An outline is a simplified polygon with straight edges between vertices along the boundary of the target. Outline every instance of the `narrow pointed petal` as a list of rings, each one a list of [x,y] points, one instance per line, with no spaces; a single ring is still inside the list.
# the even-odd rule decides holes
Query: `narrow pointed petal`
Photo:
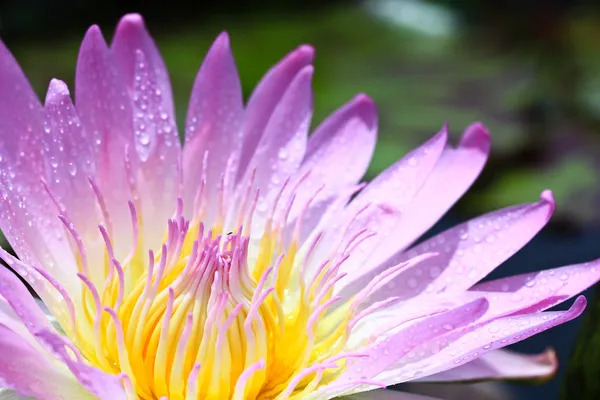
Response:
[[[368,168],[374,150],[377,137],[378,118],[375,104],[367,95],[358,95],[322,122],[308,140],[306,153],[302,165],[302,170],[310,171],[314,170],[309,179],[318,181],[328,187],[355,185],[362,177]],[[318,189],[318,185],[314,185],[313,189]],[[337,180],[332,179],[335,174]],[[320,168],[326,171],[318,170]]]
[[[32,334],[43,329],[52,329],[52,326],[46,316],[27,289],[15,275],[11,271],[3,267],[0,270],[0,294],[10,306],[15,314],[19,316],[22,321],[27,321],[26,327]]]
[[[455,368],[474,360],[490,352],[510,345],[578,317],[584,310],[586,306],[586,299],[581,295],[575,301],[569,310],[565,311],[533,313],[499,318],[487,324],[466,329],[464,333],[459,331],[450,333],[447,337],[441,337],[428,342],[416,349],[415,354],[420,354],[419,359],[409,365],[399,365],[382,374],[377,378],[388,384],[392,384],[421,378]]]
[[[405,249],[436,223],[467,190],[479,175],[488,157],[490,148],[490,136],[486,128],[480,122],[467,127],[457,148],[446,148],[435,168],[417,195],[412,199],[411,203],[405,210],[405,216],[400,227],[394,235],[395,244],[398,248]]]
[[[366,228],[376,235],[366,240],[354,250],[352,256],[344,266],[344,271],[350,273],[337,289],[365,274],[398,251],[394,240],[394,235],[388,236],[387,232],[396,231],[403,220],[405,208],[409,204],[425,182],[438,161],[446,144],[448,132],[445,125],[438,134],[416,149],[410,152],[399,161],[387,169],[366,186],[348,206],[346,212],[347,218],[353,221],[345,234],[351,237],[358,230]],[[363,212],[359,212],[366,207],[370,207]]]
[[[597,283],[600,279],[600,259],[594,261],[508,277],[490,281],[479,284],[470,289],[470,293],[475,296],[485,296],[490,302],[490,307],[484,318],[488,319],[512,313],[525,314],[543,311],[561,303],[577,295]]]
[[[138,50],[136,54],[135,75],[135,82],[133,86],[133,99],[135,147],[140,162],[137,180],[138,201],[141,205],[142,216],[150,216],[142,221],[145,250],[159,246],[163,236],[164,222],[173,214],[179,189],[178,165],[181,152],[180,143],[176,127],[175,116],[171,106],[163,97],[163,91],[171,88],[161,89],[158,75],[142,51]]]
[[[111,160],[122,167],[124,148],[127,144],[132,144],[131,103],[127,91],[124,77],[116,64],[115,60],[104,39],[100,30],[97,26],[92,26],[86,33],[79,52],[76,71],[75,96],[77,108],[84,129],[95,139],[94,148],[100,173],[109,173]]]
[[[251,95],[246,108],[242,132],[243,145],[238,174],[238,180],[242,178],[247,171],[248,166],[261,139],[265,133],[265,129],[275,109],[286,91],[296,76],[303,68],[312,63],[314,56],[314,50],[311,46],[303,45],[283,58],[280,62],[270,69],[261,80]]]
[[[392,335],[380,342],[360,350],[369,356],[358,359],[348,366],[346,370],[334,383],[337,384],[368,379],[373,379],[404,356],[407,352],[423,343],[444,334],[450,330],[459,328],[475,321],[484,314],[487,308],[487,300],[479,299],[448,311],[422,320]]]
[[[558,367],[558,360],[555,351],[550,348],[540,354],[531,355],[529,354],[522,354],[507,350],[496,350],[485,354],[479,358],[456,368],[450,369],[434,375],[428,376],[419,380],[421,382],[463,382],[489,380],[545,380],[550,379],[556,374]]]
[[[409,299],[420,294],[428,295],[434,293],[457,294],[468,289],[488,274],[522,247],[547,223],[555,208],[555,204],[550,192],[544,192],[537,203],[514,206],[478,217],[448,230],[424,242],[407,252],[391,258],[362,279],[372,279],[371,275],[414,256],[430,252],[439,252],[439,257],[429,259],[401,273],[387,286],[381,289],[371,300],[376,301],[392,296],[400,296],[404,299]],[[362,285],[361,280],[357,280],[353,285],[354,290]]]
[[[69,219],[80,234],[90,258],[103,257],[104,250],[99,237],[96,221],[91,216],[97,215],[97,202],[89,182],[89,177],[96,175],[96,165],[93,154],[94,150],[87,133],[83,128],[78,115],[71,101],[69,90],[64,82],[54,79],[50,83],[45,102],[45,125],[43,137],[47,187],[58,203],[49,212],[55,214],[58,221],[58,214],[67,214]],[[62,264],[66,274],[74,277],[77,272],[76,264]],[[101,271],[95,271],[95,279],[99,281]]]
[[[305,154],[308,133],[313,107],[312,88],[313,66],[306,66],[294,78],[274,110],[249,165],[247,180],[250,181],[250,175],[255,174],[255,185],[260,191],[256,214],[257,216],[256,222],[260,223],[266,219],[271,207],[274,197],[287,179],[294,176]]]
[[[192,91],[186,122],[186,131],[183,162],[185,190],[184,204],[188,207],[193,205],[195,195],[204,173],[206,178],[206,187],[210,201],[208,222],[214,224],[214,214],[217,206],[216,201],[222,174],[227,181],[225,185],[229,186],[235,176],[242,144],[241,127],[243,115],[243,103],[240,81],[231,50],[227,33],[222,33],[215,41],[207,54],[197,75]]]
[[[75,104],[83,127],[93,145],[96,164],[96,173],[94,177],[103,193],[113,222],[116,233],[128,232],[130,223],[127,201],[132,198],[124,167],[126,149],[134,149],[132,110],[131,100],[121,72],[98,27],[93,25],[87,32],[82,43],[78,56],[75,80]],[[131,239],[121,234],[115,242],[115,252],[120,257],[124,257],[131,246]]]
[[[11,161],[11,165],[20,167],[26,177],[32,178],[43,169],[42,160],[40,156],[41,149],[40,136],[43,126],[43,112],[40,102],[18,64],[4,44],[0,40],[0,92],[2,96],[0,100],[0,119],[2,123],[0,127],[0,156]]]
[[[50,83],[45,102],[45,127],[43,136],[46,177],[48,185],[52,192],[70,213],[70,217],[78,222],[85,223],[85,219],[89,220],[90,212],[94,211],[95,201],[91,188],[88,181],[88,176],[94,176],[96,169],[92,144],[82,126],[74,106],[72,104],[69,91],[65,83],[59,80],[53,79]]]
[[[145,248],[156,248],[162,238],[163,222],[172,215],[177,195],[178,175],[177,167],[181,150],[181,146],[177,129],[171,85],[167,69],[158,49],[146,28],[142,17],[138,14],[128,14],[121,19],[117,27],[111,46],[111,50],[124,78],[125,83],[132,98],[135,149],[140,162],[140,175],[137,180],[137,184],[141,200],[143,216],[153,216],[142,223]]]
[[[0,41],[0,117],[2,123],[0,127],[0,228],[19,256],[28,262],[36,262],[45,261],[45,267],[57,273],[62,264],[69,264],[68,253],[63,251],[67,243],[59,237],[64,231],[58,219],[47,211],[52,209],[52,204],[45,192],[40,180],[44,173],[44,158],[42,154],[42,138],[44,122],[43,108],[19,66],[4,44]]]
[[[116,28],[114,37],[111,44],[111,49],[114,54],[115,59],[121,70],[126,84],[129,90],[133,91],[133,87],[136,79],[136,68],[137,58],[136,53],[141,52],[143,53],[156,82],[156,89],[161,92],[161,108],[170,115],[174,115],[174,105],[172,97],[172,91],[168,72],[160,52],[145,26],[142,16],[138,14],[127,14],[121,18]]]
[[[359,95],[341,108],[320,124],[308,140],[306,154],[295,179],[302,179],[302,191],[297,191],[294,205],[290,217],[291,222],[295,219],[307,203],[311,200],[311,206],[303,217],[302,223],[303,231],[307,233],[313,229],[319,221],[323,211],[333,200],[358,183],[366,171],[371,159],[375,145],[377,132],[377,115],[375,105],[371,99],[364,95]]]

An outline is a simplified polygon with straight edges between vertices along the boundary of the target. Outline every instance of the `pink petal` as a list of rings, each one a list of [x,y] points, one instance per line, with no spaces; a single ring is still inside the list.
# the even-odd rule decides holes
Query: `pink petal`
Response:
[[[157,247],[162,239],[166,220],[173,214],[177,193],[177,166],[180,155],[181,147],[176,124],[172,92],[168,72],[158,49],[146,28],[140,14],[128,14],[121,19],[117,27],[111,48],[133,100],[133,107],[135,147],[141,162],[137,186],[141,194],[144,243],[147,248]]]
[[[86,393],[66,371],[58,369],[53,360],[45,363],[47,354],[60,355],[84,387],[90,391],[92,377],[102,373],[94,368],[86,366],[79,366],[82,357],[76,349],[57,333],[30,293],[14,274],[5,268],[0,268],[0,294],[6,301],[12,310],[21,320],[24,327],[28,330],[28,334],[21,336],[15,331],[11,330],[0,322],[0,354],[12,354],[16,352],[20,355],[14,359],[12,363],[5,360],[0,364],[0,386],[8,386],[28,396],[27,388],[16,386],[27,380],[44,385],[45,381],[39,378],[43,376],[54,377],[61,382],[66,382],[70,379],[72,383],[63,387],[67,394],[76,389],[82,393]],[[39,367],[47,373],[42,373],[33,368],[27,368],[27,364],[34,360],[39,363]],[[45,351],[31,343],[30,335],[34,336]],[[83,377],[75,367],[86,370]],[[7,312],[2,320],[7,321],[11,314]],[[41,397],[36,393],[36,398],[53,399],[57,397]],[[8,370],[3,372],[7,374],[5,382],[2,375],[4,367]],[[39,391],[30,385],[29,390]],[[26,371],[33,371],[33,375],[29,375]],[[17,346],[9,352],[10,346]],[[110,387],[107,381],[102,383]],[[76,356],[76,360],[72,360],[72,356]],[[16,321],[10,321],[13,326]],[[18,330],[24,333],[22,327]],[[114,397],[104,397],[108,400]],[[19,365],[20,361],[25,364]],[[3,343],[5,337],[7,341]]]
[[[231,188],[236,174],[242,143],[241,128],[243,113],[243,102],[240,81],[231,51],[227,34],[223,32],[215,41],[207,54],[195,80],[187,116],[183,164],[185,190],[184,203],[187,209],[191,209],[199,185],[204,173],[206,177],[207,199],[214,199],[209,204],[208,224],[215,222],[210,215],[215,213],[217,205],[215,201],[223,174],[227,189]]]
[[[42,139],[44,119],[43,108],[17,63],[4,44],[0,42],[0,118],[2,122],[0,128],[0,228],[19,256],[27,261],[50,260],[45,265],[56,273],[64,264],[69,264],[70,260],[61,256],[61,250],[67,245],[66,241],[59,239],[62,233],[64,239],[64,230],[57,217],[47,212],[54,208],[43,187],[40,180],[44,173],[44,159],[42,155]]]
[[[600,280],[600,259],[594,261],[503,278],[475,285],[470,291],[474,297],[486,297],[490,303],[490,307],[484,319],[492,318],[513,313],[523,314],[537,312],[545,310],[563,302],[582,292]]]
[[[398,229],[394,234],[394,246],[400,249],[406,248],[438,221],[455,202],[464,194],[480,173],[488,157],[490,146],[490,137],[486,128],[481,123],[474,123],[466,129],[457,148],[446,148],[435,168],[423,186],[405,210],[402,222]]]
[[[174,107],[171,88],[168,71],[156,45],[145,26],[142,16],[138,14],[127,14],[121,18],[117,26],[114,37],[111,44],[111,50],[118,65],[122,72],[126,84],[129,90],[133,91],[134,82],[136,81],[136,68],[137,58],[136,53],[140,50],[144,55],[148,66],[156,80],[156,88],[161,92],[160,99],[161,108],[170,115],[174,115]]]
[[[18,334],[0,322],[0,352],[3,356],[0,365],[0,386],[12,389],[23,396],[31,396],[38,400],[54,400],[66,398],[73,399],[89,399],[93,398],[66,369],[58,367],[53,360],[33,347]]]
[[[337,384],[358,380],[372,379],[404,356],[409,351],[423,343],[445,334],[449,331],[471,323],[481,317],[487,309],[487,300],[479,299],[449,311],[423,319],[391,335],[385,339],[358,351],[369,356],[360,358],[348,365],[344,373],[333,383]]]
[[[131,122],[132,110],[125,79],[117,67],[114,56],[108,48],[100,30],[97,26],[92,26],[87,32],[81,45],[77,62],[75,90],[75,96],[77,109],[84,128],[95,141],[94,145],[100,174],[105,174],[111,171],[110,161],[114,161],[120,168],[123,164],[124,146],[133,144],[132,138],[133,128]]]
[[[247,105],[242,130],[243,145],[237,177],[242,178],[247,171],[248,166],[264,133],[266,127],[275,109],[294,78],[305,67],[311,63],[314,57],[314,48],[304,45],[289,54],[267,72],[252,93]]]
[[[255,184],[260,190],[255,222],[259,223],[265,220],[271,211],[272,201],[286,180],[295,174],[305,154],[308,130],[312,114],[312,91],[311,87],[313,72],[313,66],[305,66],[294,78],[272,113],[263,135],[250,162],[246,181],[250,181],[250,175],[255,174]]]
[[[76,111],[71,101],[69,90],[64,82],[54,79],[50,83],[45,102],[44,155],[46,171],[46,178],[53,195],[58,198],[69,212],[72,219],[79,219],[83,216],[89,218],[90,212],[95,206],[95,200],[87,177],[95,175],[95,163],[92,145],[82,127]],[[79,211],[82,215],[77,215]]]
[[[75,104],[84,129],[88,136],[87,140],[93,142],[97,170],[95,180],[103,193],[115,230],[115,234],[120,234],[114,245],[117,258],[125,257],[131,247],[130,222],[128,202],[132,197],[124,168],[126,149],[134,150],[132,111],[132,104],[124,79],[112,53],[108,48],[98,26],[92,26],[87,32],[82,43],[77,62],[75,85]]]
[[[445,146],[448,132],[445,126],[438,134],[421,146],[409,153],[396,163],[387,169],[366,186],[348,206],[346,212],[346,218],[353,221],[343,234],[352,237],[354,233],[365,228],[376,235],[366,240],[353,251],[349,260],[344,264],[343,269],[348,275],[337,288],[339,289],[362,276],[391,256],[399,250],[394,243],[388,244],[388,238],[394,238],[395,234],[389,235],[389,232],[396,231],[403,221],[405,208],[412,200],[427,179],[437,162]],[[360,212],[364,207],[369,207],[366,211]]]
[[[41,105],[24,74],[10,52],[0,40],[0,92],[2,96],[0,100],[0,119],[2,123],[0,127],[0,153],[2,160],[17,168],[24,174],[24,178],[30,183],[43,171],[43,161],[40,156],[41,150],[40,136],[43,126],[43,114]]]
[[[364,174],[370,162],[375,145],[377,130],[377,117],[375,105],[370,98],[364,95],[359,95],[326,119],[309,138],[307,146],[307,151],[297,174],[297,179],[302,179],[301,189],[295,192],[295,202],[291,213],[290,220],[294,220],[306,204],[312,199],[311,207],[307,210],[302,222],[304,232],[310,232],[320,220],[323,210],[336,198],[353,186],[357,184]]]
[[[458,382],[492,380],[525,380],[550,379],[555,375],[558,368],[558,362],[555,351],[550,348],[540,354],[532,355],[526,354],[522,354],[507,350],[500,349],[485,354],[479,358],[455,368],[444,371],[437,374],[420,379],[421,382]]]
[[[42,330],[36,333],[36,337],[46,346],[50,348],[55,356],[67,365],[69,369],[85,389],[100,400],[129,400],[121,382],[121,378],[117,376],[108,374],[94,367],[89,366],[82,358],[79,354],[72,356],[73,350],[72,346],[69,346],[65,339],[59,335],[49,330]]]
[[[28,186],[19,181],[19,176],[12,177],[9,170],[0,170],[0,228],[20,258],[28,263],[41,265],[55,276],[64,286],[72,286],[75,280],[69,273],[76,265],[66,238],[64,226],[60,222],[56,213],[51,212],[57,208],[50,201],[46,193],[38,192],[37,187]],[[41,178],[40,174],[39,186],[42,190]]]
[[[404,382],[439,373],[460,366],[476,359],[491,351],[508,346],[578,317],[585,310],[586,302],[584,297],[580,295],[575,301],[571,308],[566,311],[533,313],[499,318],[489,323],[466,329],[464,332],[454,331],[445,337],[435,338],[416,349],[414,354],[419,354],[419,359],[407,364],[397,365],[377,378],[389,384]]]
[[[24,324],[20,317],[15,312],[6,299],[0,295],[0,324],[17,335],[24,341],[37,350],[43,352],[44,350],[35,339]]]
[[[310,170],[319,166],[327,166],[339,172],[335,175],[346,185],[357,183],[366,171],[371,160],[376,141],[378,121],[375,104],[368,96],[360,94],[331,115],[317,127],[308,140],[306,153],[302,165],[302,169]],[[336,180],[332,179],[332,173],[317,170],[313,171],[322,183],[333,185],[342,185]]]
[[[53,329],[51,324],[30,293],[17,277],[11,271],[4,267],[0,268],[0,294],[24,323],[27,328],[32,334],[43,329]]]
[[[49,353],[55,356],[64,362],[83,387],[102,400],[126,400],[125,393],[118,377],[107,374],[93,367],[87,365],[75,347],[59,334],[55,330],[30,293],[14,274],[5,268],[0,268],[0,295],[5,298],[14,313],[18,315],[27,329]],[[39,359],[41,353],[36,349],[35,359]],[[0,378],[0,386],[7,386],[2,382]],[[32,345],[27,344],[28,348],[34,349]],[[21,341],[26,344],[25,339]]]
[[[165,111],[173,106],[166,106],[153,71],[149,66],[144,54],[138,50],[135,72],[137,78],[134,85],[133,92],[135,139],[137,153],[140,159],[139,174],[137,178],[137,189],[140,193],[144,244],[146,248],[155,248],[160,245],[164,235],[166,221],[173,215],[179,188],[178,166],[181,150],[173,111]]]
[[[387,268],[417,255],[432,252],[439,252],[439,256],[428,259],[401,273],[387,286],[378,291],[372,298],[373,303],[391,296],[399,296],[406,300],[423,293],[428,295],[436,293],[458,294],[472,286],[525,245],[548,221],[554,209],[555,204],[550,191],[542,192],[540,201],[536,203],[514,206],[478,217],[444,232],[424,242],[407,252],[393,257],[353,284],[352,289],[359,288],[376,274]]]
[[[66,214],[77,230],[85,243],[88,256],[92,259],[103,257],[104,251],[97,228],[98,220],[94,217],[97,212],[97,201],[89,182],[89,177],[95,175],[96,169],[93,146],[89,139],[88,134],[83,129],[76,111],[72,103],[68,89],[64,82],[52,79],[46,96],[45,109],[44,154],[46,166],[46,179],[49,190],[60,204],[47,211],[55,215]],[[72,263],[73,269],[67,272],[74,276],[77,272],[76,265]],[[98,279],[103,271],[95,270]]]

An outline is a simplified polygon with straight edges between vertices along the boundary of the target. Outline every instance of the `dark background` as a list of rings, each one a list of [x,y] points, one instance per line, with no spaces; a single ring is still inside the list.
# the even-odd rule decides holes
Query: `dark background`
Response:
[[[317,49],[315,85],[315,124],[358,92],[365,92],[376,100],[381,114],[380,139],[368,178],[376,174],[437,131],[448,120],[455,138],[470,121],[481,120],[491,129],[493,142],[491,159],[478,183],[433,230],[440,230],[478,214],[517,203],[535,201],[543,188],[553,189],[559,209],[549,226],[518,254],[492,274],[496,277],[579,262],[600,256],[600,184],[600,78],[600,2],[508,0],[494,2],[493,6],[477,0],[453,1],[386,0],[352,1],[288,0],[171,1],[166,2],[104,1],[6,0],[0,3],[0,37],[12,50],[41,97],[53,76],[72,84],[79,41],[90,24],[99,23],[108,39],[122,13],[142,12],[165,57],[173,83],[179,119],[182,123],[187,101],[195,73],[211,41],[222,29],[229,32],[246,95],[270,65],[301,43],[312,43]],[[576,321],[514,346],[521,351],[538,352],[550,345],[556,348],[561,364],[566,364],[581,321]],[[556,399],[563,370],[553,382],[536,386],[510,385],[516,398]]]

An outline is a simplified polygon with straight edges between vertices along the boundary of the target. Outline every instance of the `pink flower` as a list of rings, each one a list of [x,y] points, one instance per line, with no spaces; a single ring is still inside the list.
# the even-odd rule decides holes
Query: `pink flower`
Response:
[[[377,118],[373,101],[360,94],[308,134],[312,111],[312,47],[301,46],[268,71],[245,105],[227,35],[222,33],[209,50],[196,79],[190,100],[183,148],[179,142],[167,70],[139,15],[127,15],[120,21],[110,49],[95,25],[86,33],[78,58],[73,106],[65,83],[52,80],[43,108],[7,48],[0,46],[0,226],[20,258],[1,250],[1,257],[37,292],[53,318],[49,319],[19,279],[6,269],[0,269],[0,385],[4,396],[30,396],[40,400],[73,399],[326,399],[365,391],[412,380],[470,380],[548,376],[557,368],[551,353],[536,358],[497,350],[579,316],[586,304],[580,296],[568,311],[543,312],[594,284],[600,277],[599,261],[477,283],[529,241],[547,222],[555,207],[551,192],[543,192],[539,202],[512,207],[479,217],[411,247],[469,187],[483,167],[490,147],[489,134],[480,123],[469,126],[456,148],[447,144],[447,127],[366,185],[358,184],[368,165],[376,142]],[[375,390],[368,397],[410,399],[413,395]]]

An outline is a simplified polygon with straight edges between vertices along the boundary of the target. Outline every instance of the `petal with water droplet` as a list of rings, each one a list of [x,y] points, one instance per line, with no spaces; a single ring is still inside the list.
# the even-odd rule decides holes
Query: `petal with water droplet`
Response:
[[[434,375],[428,376],[419,380],[421,382],[461,382],[491,380],[545,380],[553,377],[558,369],[558,360],[555,351],[550,348],[540,354],[524,354],[502,349],[493,351],[485,354],[479,358],[458,367],[450,369]]]

